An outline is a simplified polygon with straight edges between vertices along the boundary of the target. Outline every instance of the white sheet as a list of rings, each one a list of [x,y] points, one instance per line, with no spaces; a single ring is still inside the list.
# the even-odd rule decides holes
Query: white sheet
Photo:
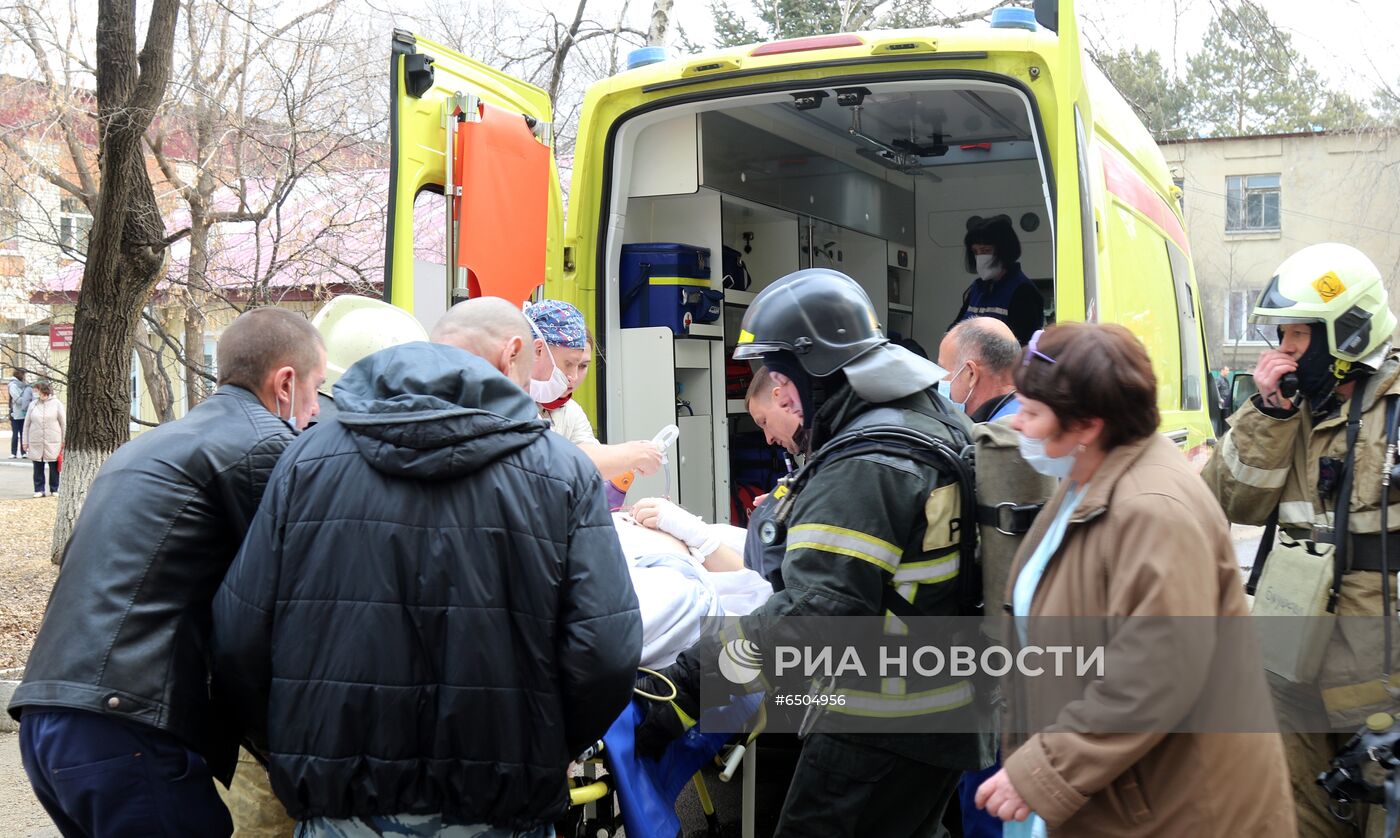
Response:
[[[700,639],[702,632],[717,625],[715,618],[748,614],[773,594],[771,586],[756,573],[748,569],[714,574],[705,570],[698,558],[682,551],[685,547],[669,536],[641,527],[619,513],[614,518],[640,608],[643,626],[642,667],[659,668],[673,663],[678,655]],[[738,532],[738,550],[742,550],[743,529],[724,526],[725,530]],[[724,532],[722,536],[727,546],[734,538],[735,532]]]

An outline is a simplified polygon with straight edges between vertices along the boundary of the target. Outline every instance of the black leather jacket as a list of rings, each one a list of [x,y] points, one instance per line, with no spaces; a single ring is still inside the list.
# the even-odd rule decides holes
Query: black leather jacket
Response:
[[[204,755],[217,777],[231,778],[239,735],[228,714],[211,707],[208,650],[211,600],[247,531],[274,465],[293,437],[289,427],[262,406],[252,392],[225,384],[181,420],[152,429],[119,448],[104,464],[93,483],[72,536],[21,686],[16,690],[8,711],[17,718],[25,709],[64,708],[100,712],[171,732]]]

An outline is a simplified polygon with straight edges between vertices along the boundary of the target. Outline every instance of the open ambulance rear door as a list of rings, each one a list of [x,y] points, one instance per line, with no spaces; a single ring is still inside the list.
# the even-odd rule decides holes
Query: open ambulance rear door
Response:
[[[1074,0],[1036,0],[1035,9],[1038,25],[1056,32],[1059,43],[1051,76],[1054,87],[1054,108],[1043,112],[1051,142],[1053,180],[1056,295],[1056,310],[1065,319],[1096,320],[1096,220],[1090,189],[1089,144],[1093,123],[1089,97],[1086,89]]]
[[[560,186],[552,152],[553,132],[551,103],[546,92],[436,43],[396,29],[391,60],[389,199],[385,254],[384,295],[388,301],[411,312],[430,329],[452,303],[470,296],[499,296],[520,304],[559,271],[563,216]]]

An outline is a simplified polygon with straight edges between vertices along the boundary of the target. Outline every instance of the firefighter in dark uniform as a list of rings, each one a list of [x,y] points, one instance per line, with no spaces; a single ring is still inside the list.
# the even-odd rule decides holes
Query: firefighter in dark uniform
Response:
[[[829,269],[808,269],[788,275],[762,291],[747,310],[734,358],[762,362],[796,382],[803,402],[803,427],[797,441],[809,453],[804,470],[820,464],[804,483],[793,484],[788,512],[765,535],[782,549],[782,589],[740,624],[742,635],[764,650],[783,617],[891,617],[891,595],[900,598],[922,616],[957,616],[960,608],[959,571],[963,558],[955,520],[956,472],[912,456],[899,448],[859,447],[846,455],[836,451],[857,429],[898,426],[953,443],[971,428],[931,391],[945,371],[892,343],[883,335],[871,300],[853,279]],[[990,736],[982,732],[971,681],[949,677],[915,691],[898,679],[878,679],[874,690],[844,690],[846,704],[831,707],[805,738],[776,833],[780,836],[933,836],[962,771],[991,764]],[[715,640],[703,641],[668,671],[683,699],[697,695],[699,672],[716,659]],[[666,705],[654,705],[638,731],[638,748],[644,752],[676,734],[675,713]],[[919,718],[937,714],[937,723],[920,725]]]

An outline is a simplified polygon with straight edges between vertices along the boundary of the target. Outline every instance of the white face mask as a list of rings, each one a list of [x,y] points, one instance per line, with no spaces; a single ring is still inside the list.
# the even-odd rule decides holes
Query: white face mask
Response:
[[[960,402],[953,399],[951,395],[951,386],[953,381],[967,368],[966,362],[957,372],[945,379],[937,382],[937,389],[940,395],[952,404],[956,411],[966,414],[966,403],[970,399],[971,388],[964,400]]]
[[[1004,272],[999,262],[998,263],[994,254],[975,254],[974,256],[977,275],[984,280],[990,281],[1000,277]]]
[[[546,352],[550,360],[552,372],[549,378],[545,380],[539,380],[532,377],[529,381],[529,394],[534,401],[539,404],[547,404],[553,402],[562,397],[568,388],[568,379],[558,366],[553,357],[548,344],[539,334],[532,323],[532,331],[535,331],[536,337],[542,341]]]
[[[531,397],[537,404],[546,404],[556,401],[564,395],[569,386],[567,377],[558,366],[543,335],[538,327],[526,313],[526,320],[535,339],[540,340],[550,360],[552,372],[548,379],[541,380],[530,377],[528,390]],[[527,302],[522,308],[527,313],[531,305]]]
[[[1076,459],[1074,453],[1058,457],[1051,457],[1046,454],[1043,440],[1030,438],[1018,433],[1018,445],[1021,456],[1034,470],[1043,475],[1059,479],[1068,478],[1074,467]]]
[[[290,427],[294,434],[300,433],[300,429],[298,425],[295,410],[296,388],[297,384],[295,371],[293,371],[290,388],[289,407],[289,416],[284,420]],[[280,406],[278,418],[281,419],[280,412]]]

